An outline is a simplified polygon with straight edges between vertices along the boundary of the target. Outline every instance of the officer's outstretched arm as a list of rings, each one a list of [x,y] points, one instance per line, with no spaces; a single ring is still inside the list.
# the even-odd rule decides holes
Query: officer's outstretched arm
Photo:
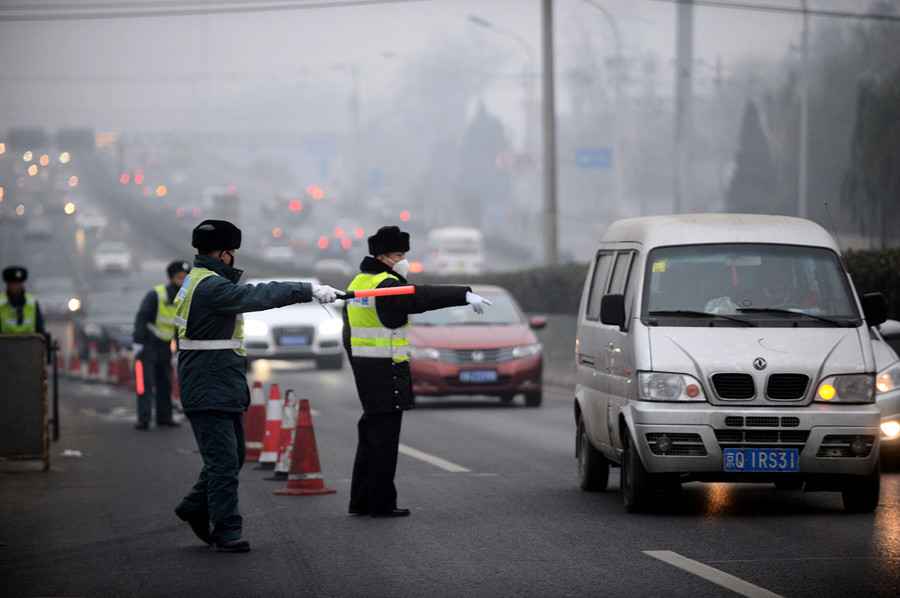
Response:
[[[254,285],[248,284],[234,284],[218,277],[210,277],[199,284],[195,292],[200,295],[195,299],[204,298],[216,313],[234,314],[266,310],[298,303],[309,302],[313,298],[311,285],[307,283],[283,282],[273,282]]]
[[[395,327],[405,324],[408,315],[449,307],[467,305],[466,294],[472,289],[464,286],[442,285],[416,285],[416,293],[412,295],[395,296],[378,298],[376,305],[379,318],[387,327]],[[402,286],[401,282],[391,279],[385,279],[378,287]]]

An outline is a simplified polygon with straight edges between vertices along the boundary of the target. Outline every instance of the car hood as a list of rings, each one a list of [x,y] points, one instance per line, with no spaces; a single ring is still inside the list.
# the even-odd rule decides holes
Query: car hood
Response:
[[[316,325],[321,322],[339,317],[334,311],[317,303],[304,303],[258,312],[246,313],[244,316],[245,320],[257,320],[262,321],[271,326],[288,325]]]
[[[652,370],[690,373],[702,380],[715,373],[741,372],[764,377],[772,373],[804,373],[816,381],[827,375],[875,372],[875,362],[870,338],[864,328],[766,328],[648,327]],[[765,368],[761,373],[754,368],[754,360],[761,357],[767,362]]]
[[[507,325],[485,326],[478,325],[460,326],[412,326],[409,335],[410,342],[413,346],[452,349],[480,349],[505,347],[532,344],[537,342],[535,335],[525,324],[519,325]]]

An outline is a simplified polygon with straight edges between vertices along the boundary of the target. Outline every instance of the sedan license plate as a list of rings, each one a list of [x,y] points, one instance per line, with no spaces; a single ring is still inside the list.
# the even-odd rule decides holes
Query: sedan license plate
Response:
[[[795,448],[724,448],[723,453],[724,471],[729,472],[799,472],[799,450]]]
[[[460,381],[464,383],[490,383],[497,382],[498,378],[497,372],[493,370],[468,370],[460,372]]]
[[[280,344],[286,346],[304,346],[309,345],[309,336],[303,335],[287,335],[280,337]]]

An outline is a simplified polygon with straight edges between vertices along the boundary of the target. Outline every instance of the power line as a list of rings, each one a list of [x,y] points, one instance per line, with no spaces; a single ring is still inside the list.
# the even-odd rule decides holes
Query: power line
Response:
[[[192,6],[181,9],[157,9],[137,10],[127,9],[111,12],[68,12],[8,15],[0,13],[0,22],[37,22],[124,19],[163,17],[204,16],[222,14],[241,14],[271,12],[311,10],[358,7],[394,4],[408,4],[435,1],[433,0],[331,0],[326,1],[285,4],[252,5],[233,7],[210,6],[206,8],[199,6]]]
[[[746,2],[714,0],[650,0],[656,2],[662,2],[672,4],[691,4],[695,6],[728,9],[747,10],[757,12],[765,12],[778,14],[805,15],[820,17],[893,22],[900,22],[900,15],[880,13],[863,13],[822,9],[808,9],[804,11],[803,8],[782,6],[769,4],[759,4]]]

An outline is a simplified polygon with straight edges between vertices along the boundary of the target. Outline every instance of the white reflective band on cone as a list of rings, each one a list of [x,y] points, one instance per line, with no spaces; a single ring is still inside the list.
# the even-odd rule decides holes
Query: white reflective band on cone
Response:
[[[266,420],[280,420],[282,412],[282,403],[281,399],[271,399],[267,401],[266,412]]]
[[[260,462],[277,462],[277,452],[262,452],[259,459]]]
[[[266,400],[264,396],[262,386],[256,386],[254,385],[251,390],[251,405],[261,405],[265,404]]]
[[[264,446],[262,442],[248,441],[246,442],[245,443],[245,447],[248,448],[256,449],[260,449]]]
[[[221,350],[238,349],[242,348],[242,342],[236,339],[210,340],[201,340],[179,339],[179,349],[184,350]]]
[[[288,478],[290,481],[297,480],[319,479],[323,479],[322,473],[307,473],[305,474],[290,474]]]

